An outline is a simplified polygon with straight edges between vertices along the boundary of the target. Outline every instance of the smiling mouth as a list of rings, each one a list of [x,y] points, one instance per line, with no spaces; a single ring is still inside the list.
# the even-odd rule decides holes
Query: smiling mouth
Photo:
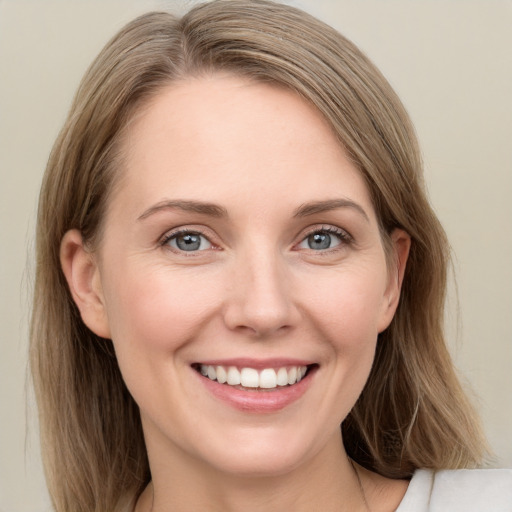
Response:
[[[275,368],[266,368],[259,370],[254,368],[246,367],[240,369],[236,366],[208,365],[198,363],[191,366],[204,377],[216,382],[239,389],[248,391],[269,390],[275,390],[290,387],[300,382],[317,365],[297,366],[290,366]]]

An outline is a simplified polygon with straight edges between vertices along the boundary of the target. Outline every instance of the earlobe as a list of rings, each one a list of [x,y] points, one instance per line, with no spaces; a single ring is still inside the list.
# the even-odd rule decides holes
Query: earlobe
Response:
[[[70,230],[63,237],[60,248],[60,262],[72,296],[80,312],[83,321],[94,333],[103,338],[110,338],[110,332],[101,283],[100,273],[94,254],[86,249],[81,234],[78,230]]]
[[[389,326],[398,306],[404,275],[411,244],[411,239],[409,234],[403,230],[397,228],[390,234],[392,254],[390,256],[392,259],[390,264],[388,284],[385,295],[383,316],[379,332],[381,332]]]

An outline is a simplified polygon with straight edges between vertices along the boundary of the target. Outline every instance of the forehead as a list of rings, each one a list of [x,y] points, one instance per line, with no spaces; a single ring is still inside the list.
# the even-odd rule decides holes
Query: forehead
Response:
[[[316,109],[295,93],[287,89],[232,76],[215,75],[210,77],[192,78],[171,85],[159,93],[138,112],[127,130],[123,149],[124,153],[120,195],[131,195],[130,202],[141,208],[168,196],[183,196],[213,202],[238,199],[242,202],[257,193],[270,199],[283,201],[283,194],[294,199],[295,203],[327,199],[331,196],[357,195],[360,201],[370,203],[368,191],[360,174],[350,160],[327,122]]]

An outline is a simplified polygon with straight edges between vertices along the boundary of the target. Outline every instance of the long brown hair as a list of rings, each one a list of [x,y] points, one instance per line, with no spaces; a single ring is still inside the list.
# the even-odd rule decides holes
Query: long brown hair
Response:
[[[149,13],[128,24],[105,47],[84,76],[64,126],[51,153],[41,190],[37,229],[37,265],[31,332],[31,365],[40,414],[43,456],[49,488],[57,512],[115,511],[127,508],[151,478],[137,407],[125,387],[109,340],[99,339],[83,323],[70,294],[58,260],[61,240],[68,229],[78,229],[92,249],[99,239],[108,198],[122,169],[122,134],[138,108],[167,85],[184,77],[224,71],[290,88],[316,107],[324,116],[366,181],[378,216],[385,247],[392,229],[399,226],[411,235],[412,245],[403,285],[401,301],[391,326],[379,336],[375,363],[363,393],[342,426],[346,450],[357,462],[388,477],[409,477],[416,468],[458,468],[476,466],[481,460],[484,445],[477,421],[456,376],[443,336],[443,316],[449,249],[445,234],[428,202],[422,180],[422,165],[414,131],[402,104],[380,72],[351,42],[329,27],[298,9],[262,0],[220,0],[195,7],[181,19],[167,13]]]

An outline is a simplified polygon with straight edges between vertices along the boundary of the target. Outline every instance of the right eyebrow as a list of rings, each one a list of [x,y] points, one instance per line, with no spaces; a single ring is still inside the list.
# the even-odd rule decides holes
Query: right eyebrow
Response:
[[[220,218],[228,216],[227,210],[224,208],[216,204],[190,200],[164,200],[157,203],[146,210],[139,216],[137,220],[143,220],[156,213],[161,211],[177,209],[188,212],[196,213]]]

